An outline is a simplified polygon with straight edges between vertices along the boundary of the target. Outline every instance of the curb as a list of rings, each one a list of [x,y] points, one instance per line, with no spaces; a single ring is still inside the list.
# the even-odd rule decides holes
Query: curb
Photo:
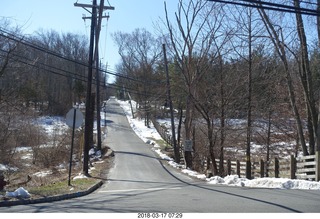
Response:
[[[42,198],[36,199],[31,199],[12,201],[1,201],[0,203],[0,207],[5,207],[19,205],[34,204],[50,202],[59,201],[68,199],[75,198],[87,195],[91,193],[100,187],[103,183],[103,181],[100,181],[94,185],[88,189],[89,190],[74,193],[59,195]]]

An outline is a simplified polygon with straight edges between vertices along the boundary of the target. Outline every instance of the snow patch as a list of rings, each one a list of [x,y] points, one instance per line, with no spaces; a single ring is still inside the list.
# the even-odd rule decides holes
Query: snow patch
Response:
[[[37,172],[31,175],[39,177],[44,177],[48,175],[51,175],[52,173],[52,171],[50,170],[46,171],[43,171]]]
[[[80,179],[88,178],[88,177],[81,173],[79,173],[77,177],[76,175],[73,179],[73,180]]]
[[[16,171],[19,169],[16,167],[11,167],[7,165],[1,164],[0,165],[0,171]]]

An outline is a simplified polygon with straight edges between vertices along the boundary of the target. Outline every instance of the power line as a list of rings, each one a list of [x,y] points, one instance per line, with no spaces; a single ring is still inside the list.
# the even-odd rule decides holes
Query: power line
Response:
[[[3,33],[0,33],[0,37],[1,36],[16,42],[32,48],[57,57],[62,59],[76,63],[80,65],[87,66],[89,66],[86,64],[78,61],[64,56],[51,50],[45,48],[38,45],[34,43],[29,42],[23,37],[17,37],[14,33],[10,33],[10,32],[5,30],[2,28],[0,28],[0,31],[3,32]],[[8,34],[7,35],[3,34],[4,33]]]
[[[288,9],[292,10],[293,13],[296,13],[297,11],[306,12],[314,13],[318,14],[319,13],[315,10],[306,8],[298,8],[294,6],[289,6],[287,5],[274,3],[262,1],[260,0],[242,0],[243,2],[254,3],[259,4],[263,6],[267,5],[273,7],[275,7],[275,9]]]
[[[66,77],[75,76],[81,76],[79,77],[71,77],[73,78],[81,81],[86,82],[85,77],[80,75],[74,74],[76,73],[71,73],[65,70],[59,69],[55,67],[40,63],[40,65],[32,60],[28,59],[28,58],[17,55],[16,54],[14,59],[14,57],[10,57],[9,60],[16,62],[19,62],[26,65],[43,70],[53,74]],[[2,54],[0,54],[1,57],[5,58],[6,56]],[[70,75],[63,74],[64,73],[62,72],[67,73]],[[5,50],[0,49],[0,51],[2,51],[3,52]],[[51,68],[53,69],[50,69]]]
[[[261,9],[271,10],[283,12],[292,13],[296,13],[306,15],[316,16],[320,16],[319,12],[316,10],[305,8],[299,8],[292,6],[283,5],[274,3],[266,2],[258,0],[240,0],[243,2],[238,2],[227,0],[206,0],[216,2],[229,4],[233,5],[237,5],[241,6],[250,7]]]
[[[88,68],[88,64],[66,57],[60,54],[53,51],[40,46],[34,43],[32,43],[28,41],[22,37],[18,37],[14,34],[2,28],[0,28],[0,32],[4,33],[0,33],[0,37],[1,36],[8,39],[13,41],[24,45],[40,51],[51,55],[74,63],[77,64],[81,65]],[[108,70],[100,69],[98,69],[100,72],[122,78],[140,83],[145,83],[160,84],[164,84],[164,82],[155,81],[151,81],[141,80],[131,77],[125,75],[120,73]]]
[[[46,64],[37,62],[36,61],[23,56],[22,55],[14,54],[14,57],[9,57],[9,60],[16,62],[19,62],[28,66],[36,68],[55,75],[66,77],[71,77],[76,80],[86,83],[87,82],[87,78],[88,77],[81,75],[62,69]],[[131,92],[131,93],[144,96],[153,96],[157,95],[156,93],[148,92],[147,91],[146,95],[138,90],[137,90],[133,88],[127,87],[125,88]],[[108,88],[110,86],[116,87],[114,89],[118,88],[121,89],[124,87],[114,84],[107,84]],[[106,85],[102,82],[100,82],[98,86],[103,87]],[[6,58],[5,54],[0,54],[0,57]],[[6,52],[7,54],[7,51],[0,49],[1,52]],[[95,81],[91,82],[96,85]]]
[[[105,31],[105,35],[104,48],[103,55],[105,58],[106,54],[107,41],[108,37],[107,39],[108,34],[107,36],[108,32],[108,25],[109,21],[108,23],[110,17],[109,14],[108,14],[106,22]]]
[[[312,5],[317,6],[317,3],[310,2],[308,1],[300,0],[301,3]]]

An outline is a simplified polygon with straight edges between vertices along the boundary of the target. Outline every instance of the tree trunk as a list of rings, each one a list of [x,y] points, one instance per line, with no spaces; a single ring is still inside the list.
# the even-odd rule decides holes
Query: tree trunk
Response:
[[[285,71],[285,75],[287,86],[290,102],[294,115],[297,125],[297,129],[302,149],[303,153],[304,157],[305,156],[309,155],[306,144],[304,135],[303,130],[302,122],[300,116],[296,103],[296,98],[294,93],[294,89],[288,64],[286,53],[285,51],[284,40],[283,36],[280,37],[279,35],[270,21],[269,18],[265,12],[264,9],[259,9],[259,12],[261,16],[273,43],[275,47],[276,51],[280,57],[284,65]]]
[[[178,131],[177,136],[177,143],[178,147],[180,147],[181,141],[181,129],[182,123],[183,113],[183,109],[181,103],[179,105],[179,121],[178,128],[177,133]]]
[[[251,179],[251,129],[252,117],[251,119],[252,113],[252,109],[251,105],[252,105],[251,101],[252,97],[252,40],[251,13],[251,9],[249,12],[249,27],[248,34],[249,32],[248,41],[249,45],[248,46],[249,53],[248,64],[248,76],[247,81],[248,79],[247,96],[247,130],[246,149],[246,177],[247,179]]]
[[[187,97],[186,106],[185,124],[185,140],[191,140],[192,132],[192,101],[190,95]],[[190,151],[185,151],[186,167],[192,169],[192,152]]]
[[[209,145],[209,152],[210,158],[212,162],[212,172],[214,176],[218,175],[219,174],[217,168],[217,164],[215,160],[215,156],[214,149],[215,141],[213,137],[213,128],[209,117],[206,122],[207,122],[208,135]]]
[[[297,30],[298,32],[300,43],[301,55],[302,63],[301,61],[302,72],[301,79],[304,91],[306,102],[306,109],[308,117],[309,142],[309,154],[315,154],[315,138],[317,135],[317,115],[314,97],[313,88],[313,83],[308,54],[307,42],[304,27],[302,16],[300,13],[296,13]],[[300,0],[294,0],[294,5],[296,8],[300,8]]]
[[[224,176],[224,150],[225,132],[225,109],[224,88],[224,84],[222,68],[222,58],[220,55],[220,102],[221,106],[220,117],[220,158],[219,156],[220,161],[219,164],[219,168],[220,176]]]
[[[319,100],[318,113],[317,129],[316,131],[317,135],[316,136],[316,143],[317,147],[316,150],[319,151],[320,151],[320,102]],[[320,47],[320,16],[317,16],[317,24],[318,40],[318,45],[319,43],[318,47]],[[320,0],[317,0],[317,12],[320,13]]]
[[[268,166],[269,168],[270,156],[270,151],[271,135],[271,127],[272,123],[271,122],[272,111],[273,110],[269,109],[268,117],[268,121],[267,138],[267,146],[266,163],[266,177],[269,177]]]

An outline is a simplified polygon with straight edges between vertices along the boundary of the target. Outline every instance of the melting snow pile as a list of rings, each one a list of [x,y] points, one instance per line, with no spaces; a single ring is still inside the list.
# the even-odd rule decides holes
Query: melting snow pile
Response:
[[[98,160],[100,159],[102,155],[101,151],[94,148],[91,148],[89,151],[90,160]]]
[[[29,198],[31,197],[28,191],[26,190],[22,187],[19,188],[13,192],[6,192],[6,197],[13,198],[18,198],[20,199]]]
[[[81,173],[79,173],[77,177],[76,175],[73,179],[73,180],[80,179],[88,178],[88,177]]]
[[[315,182],[303,180],[295,180],[283,178],[259,178],[251,180],[246,179],[244,178],[240,178],[236,175],[231,175],[223,178],[217,176],[206,179],[207,182],[211,184],[217,184],[234,186],[251,187],[267,188],[288,189],[307,189],[320,190],[320,182]]]

